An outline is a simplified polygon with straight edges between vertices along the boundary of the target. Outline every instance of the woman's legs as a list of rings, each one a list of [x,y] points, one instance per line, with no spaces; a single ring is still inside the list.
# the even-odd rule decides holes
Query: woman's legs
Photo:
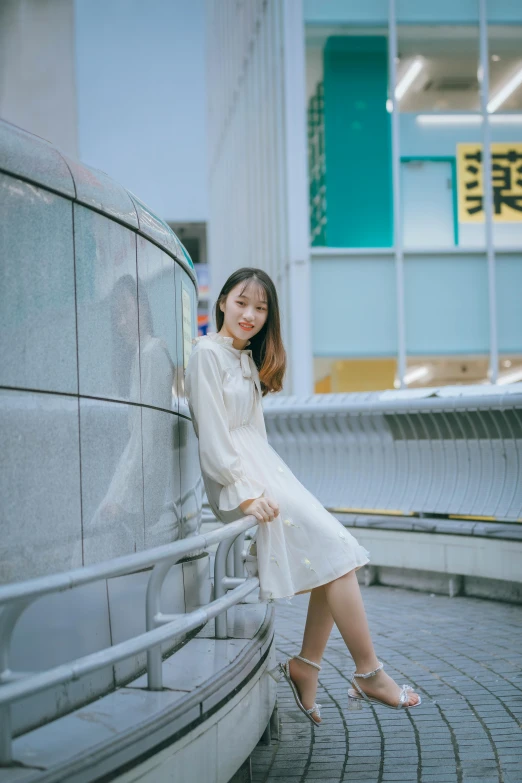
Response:
[[[370,634],[365,610],[355,570],[353,570],[324,586],[325,598],[330,612],[352,656],[358,673],[364,673],[375,670],[378,664]],[[373,677],[366,679],[357,678],[357,683],[365,693],[385,701],[390,704],[396,705],[399,699],[401,689],[385,671],[381,670]],[[409,692],[408,704],[412,705],[417,703],[419,696],[414,692]]]
[[[310,597],[306,622],[300,654],[312,662],[320,663],[334,623],[336,624],[354,661],[357,672],[364,673],[374,670],[379,665],[371,638],[363,601],[355,570],[352,571],[322,586],[312,589]],[[298,659],[292,659],[290,665],[291,676],[299,692],[303,706],[308,709],[314,704],[319,671]],[[398,702],[401,689],[385,671],[381,670],[374,677],[366,679],[357,678],[358,686],[367,694],[394,705]],[[414,692],[409,692],[408,704],[413,705],[418,701],[418,695]],[[319,720],[314,712],[313,717]]]
[[[305,627],[300,655],[309,660],[320,664],[322,656],[333,626],[334,620],[329,609],[324,585],[311,590]],[[303,706],[308,709],[314,704],[316,695],[319,671],[308,664],[297,659],[292,659],[289,665],[291,677],[298,689]],[[312,715],[319,723],[320,719],[315,711]]]

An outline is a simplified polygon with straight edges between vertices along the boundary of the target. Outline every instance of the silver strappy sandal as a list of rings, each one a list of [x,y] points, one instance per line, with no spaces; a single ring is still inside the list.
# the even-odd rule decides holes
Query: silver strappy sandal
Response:
[[[268,672],[277,683],[284,677],[291,687],[295,700],[299,708],[317,727],[323,721],[316,721],[311,714],[315,711],[320,719],[320,704],[316,703],[310,708],[306,709],[300,700],[298,691],[290,675],[289,662],[293,657],[307,663],[319,670],[322,669],[320,665],[305,658],[299,655],[295,655],[287,659],[284,663],[280,663]]]
[[[395,710],[400,709],[409,709],[419,706],[421,702],[420,694],[418,694],[419,699],[418,702],[412,705],[407,704],[409,697],[409,692],[414,690],[412,686],[405,684],[402,687],[398,704],[394,706],[374,697],[369,697],[358,685],[355,678],[368,678],[374,676],[384,667],[383,663],[379,661],[379,666],[373,671],[366,673],[356,673],[355,671],[350,679],[356,690],[352,689],[348,689],[348,709],[353,710],[362,709],[363,702],[378,704]]]

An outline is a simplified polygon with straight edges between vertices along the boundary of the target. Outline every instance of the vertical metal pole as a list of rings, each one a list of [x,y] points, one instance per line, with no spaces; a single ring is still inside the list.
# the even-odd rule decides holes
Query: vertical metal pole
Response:
[[[12,633],[20,616],[30,604],[32,600],[19,600],[4,607],[0,615],[0,685],[4,678],[7,682],[10,674],[10,650]]]
[[[496,384],[498,379],[498,347],[495,254],[493,240],[493,206],[492,183],[491,146],[491,132],[487,106],[489,98],[489,62],[486,0],[479,0],[480,63],[479,77],[481,100],[483,153],[482,157],[484,218],[488,273],[488,286],[490,329],[490,382]]]
[[[173,565],[172,561],[156,564],[153,569],[148,581],[146,596],[146,632],[154,630],[157,626],[156,617],[160,612],[160,603],[161,591],[164,580]],[[162,681],[162,651],[161,644],[147,650],[147,682],[149,690],[162,690],[163,686]]]
[[[396,81],[397,35],[395,0],[389,0],[388,41],[389,98],[392,106],[391,118],[392,138],[392,173],[393,195],[392,203],[393,215],[393,230],[396,278],[397,320],[398,355],[398,376],[401,389],[405,387],[406,361],[404,286],[404,267],[402,229],[402,219],[400,181],[400,138],[399,107],[395,97]]]
[[[227,566],[228,556],[234,542],[234,538],[228,538],[220,542],[217,549],[214,560],[214,599],[217,599],[225,595],[226,589],[223,584],[223,579],[227,574]],[[218,639],[227,639],[227,611],[224,611],[215,617],[215,637]]]
[[[234,576],[234,565],[235,567],[234,558],[234,552],[232,547],[228,552],[226,563],[226,576]]]
[[[236,538],[234,542],[234,566],[233,577],[245,577],[245,572],[243,556],[243,550],[245,539],[245,534],[241,532]]]
[[[11,714],[10,705],[8,704],[0,706],[0,766],[5,767],[11,764],[13,760],[12,755],[12,737]]]
[[[31,602],[30,600],[22,600],[6,605],[0,615],[0,683],[8,682],[11,674],[10,665],[10,650],[12,633],[20,616]],[[0,766],[7,766],[12,763],[12,736],[11,713],[11,704],[0,705]]]

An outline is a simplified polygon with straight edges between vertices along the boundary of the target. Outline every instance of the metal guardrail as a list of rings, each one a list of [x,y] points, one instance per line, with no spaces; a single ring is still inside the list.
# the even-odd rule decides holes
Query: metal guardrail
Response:
[[[306,486],[333,512],[411,516],[435,515],[496,521],[520,521],[522,517],[522,383],[509,387],[466,387],[359,394],[316,395],[307,399],[291,397],[270,399],[264,408],[269,441]],[[258,577],[244,577],[243,537],[246,530],[259,524],[252,515],[209,533],[104,563],[0,588],[0,746],[0,764],[9,764],[12,758],[11,703],[56,685],[65,683],[147,650],[147,683],[150,690],[162,689],[162,643],[215,619],[216,638],[227,638],[226,610],[259,586]],[[20,616],[31,602],[42,596],[153,566],[146,595],[146,633],[39,674],[11,673],[9,663],[10,638]],[[161,614],[160,591],[169,569],[184,556],[218,543],[214,566],[215,601],[185,615]]]
[[[138,653],[147,651],[147,684],[149,690],[162,690],[162,657],[161,644],[198,627],[215,618],[217,638],[227,638],[227,609],[236,604],[260,585],[258,577],[244,577],[242,548],[245,531],[257,525],[258,521],[251,515],[214,531],[96,565],[0,587],[0,605],[3,609],[0,619],[0,767],[12,763],[12,735],[10,708],[12,703],[57,685],[71,682],[84,675],[121,661]],[[17,673],[11,671],[9,657],[12,633],[20,616],[33,601],[45,595],[60,592],[103,579],[119,576],[153,566],[148,583],[146,598],[146,633],[41,673]],[[170,568],[187,555],[217,543],[219,545],[216,553],[214,577],[215,599],[205,606],[184,615],[163,615],[160,610],[161,588]],[[227,564],[234,545],[232,563],[235,576],[227,576]]]
[[[264,409],[267,432],[271,444],[310,491],[332,512],[409,516],[439,515],[457,519],[522,522],[522,383],[509,386],[451,387],[351,394],[321,394],[306,398],[292,397],[268,399]]]

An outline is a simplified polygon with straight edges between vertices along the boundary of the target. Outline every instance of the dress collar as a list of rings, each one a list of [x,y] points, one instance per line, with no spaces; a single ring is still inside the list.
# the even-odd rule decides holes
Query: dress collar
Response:
[[[233,337],[224,336],[215,332],[207,332],[206,335],[196,338],[195,343],[204,337],[208,338],[221,345],[235,354],[239,358],[243,377],[253,379],[261,398],[262,394],[256,371],[255,373],[252,366],[256,367],[252,354],[252,349],[238,349],[233,346]],[[246,344],[247,346],[252,342],[249,339]]]
[[[207,336],[211,338],[216,342],[226,345],[238,354],[244,351],[251,355],[251,349],[238,349],[233,346],[233,342],[234,338],[232,337],[222,335],[216,332],[207,332]],[[248,340],[245,345],[249,345],[252,341]]]

